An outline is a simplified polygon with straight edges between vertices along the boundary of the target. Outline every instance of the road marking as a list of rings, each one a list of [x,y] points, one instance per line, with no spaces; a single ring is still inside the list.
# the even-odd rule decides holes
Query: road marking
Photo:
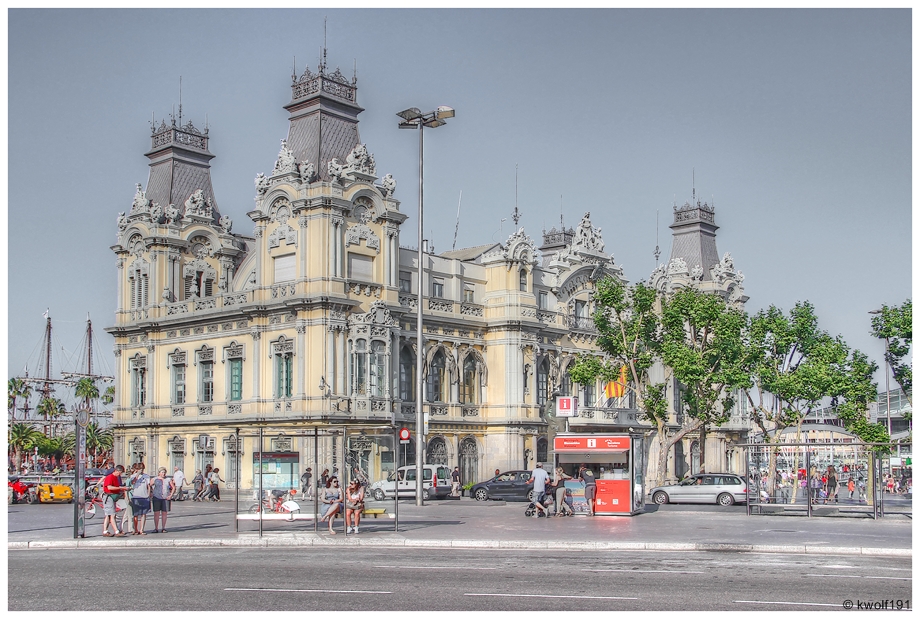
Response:
[[[639,573],[673,573],[696,574],[702,574],[707,572],[701,571],[668,570],[641,570],[619,569],[590,569],[586,568],[581,571],[592,572],[616,572]]]
[[[815,576],[833,578],[849,578],[872,579],[879,579],[902,580],[912,580],[912,577],[890,577],[874,576],[852,575],[846,575],[840,574],[828,575],[812,574],[810,573],[806,576]]]
[[[385,568],[408,569],[424,569],[428,570],[433,569],[468,570],[494,570],[499,568],[493,567],[476,567],[454,566],[407,566],[385,565],[376,565],[375,568]]]
[[[805,602],[773,601],[734,601],[734,603],[761,604],[786,605],[807,606],[818,606],[839,607],[843,605],[838,603],[834,604],[823,603]]]
[[[464,593],[465,596],[507,597],[542,598],[548,598],[557,599],[561,598],[572,599],[599,599],[622,600],[636,600],[640,598],[630,597],[600,596],[574,595],[552,595],[530,594],[515,594],[493,593]]]
[[[299,592],[322,593],[338,593],[349,594],[353,593],[372,594],[390,594],[393,592],[385,591],[346,590],[311,589],[294,589],[272,588],[225,588],[224,591],[253,591],[276,592]]]

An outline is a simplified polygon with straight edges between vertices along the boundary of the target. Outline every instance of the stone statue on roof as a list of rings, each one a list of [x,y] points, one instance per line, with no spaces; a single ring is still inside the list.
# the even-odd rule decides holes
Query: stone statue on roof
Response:
[[[255,186],[257,193],[261,196],[266,192],[270,185],[269,179],[265,177],[264,173],[259,173],[255,179]]]
[[[573,247],[577,247],[596,251],[603,252],[604,248],[604,242],[601,236],[601,229],[593,227],[590,221],[590,212],[586,212],[577,229],[572,243]]]
[[[316,169],[314,163],[305,160],[298,163],[298,169],[302,183],[308,184],[314,181],[316,177]]]
[[[298,172],[294,154],[292,150],[288,148],[286,140],[282,139],[281,142],[281,146],[272,174],[272,176],[285,173]]]
[[[395,192],[396,187],[397,183],[391,174],[386,174],[382,180],[382,186],[383,192],[386,197],[392,196]]]
[[[136,186],[136,193],[132,204],[131,213],[142,212],[147,210],[148,200],[145,193],[142,188],[142,186],[139,182]]]

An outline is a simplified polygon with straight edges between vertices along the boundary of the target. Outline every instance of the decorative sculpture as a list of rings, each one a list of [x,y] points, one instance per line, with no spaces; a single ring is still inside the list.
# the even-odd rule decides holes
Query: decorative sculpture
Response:
[[[305,160],[300,162],[297,166],[302,182],[308,184],[314,181],[316,176],[315,165],[311,162]]]
[[[219,220],[219,224],[225,233],[230,233],[232,226],[232,219],[228,216],[222,215]]]
[[[298,172],[294,154],[292,150],[288,148],[286,140],[281,140],[281,147],[271,176],[287,173]]]
[[[345,166],[339,164],[337,158],[334,158],[328,162],[327,169],[329,176],[338,182],[343,183],[342,177],[343,177],[345,170]]]
[[[142,188],[142,185],[138,183],[136,186],[136,193],[132,204],[131,213],[141,212],[147,210],[148,202],[146,195]]]
[[[259,196],[263,195],[266,192],[270,185],[269,179],[265,177],[264,173],[259,173],[255,179],[255,187]]]
[[[385,197],[391,197],[395,192],[396,187],[397,183],[391,174],[386,174],[382,180],[382,185],[383,193]]]
[[[166,219],[168,224],[174,224],[178,222],[180,218],[180,213],[178,208],[173,204],[169,204],[165,209],[165,213]]]

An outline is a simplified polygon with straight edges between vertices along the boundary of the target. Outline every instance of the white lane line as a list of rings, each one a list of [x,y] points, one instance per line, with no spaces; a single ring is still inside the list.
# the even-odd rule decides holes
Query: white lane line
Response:
[[[295,589],[273,588],[225,588],[224,591],[252,591],[275,592],[298,592],[321,593],[336,593],[349,594],[353,593],[372,594],[390,594],[393,592],[385,591],[346,590],[312,589]]]
[[[642,570],[620,569],[590,569],[586,568],[581,571],[592,572],[616,572],[639,573],[670,573],[693,574],[702,574],[707,572],[701,571],[666,570]]]
[[[471,570],[494,570],[499,568],[493,567],[476,567],[454,566],[407,566],[385,565],[378,565],[374,568],[384,568],[407,569],[424,569],[428,570],[432,569]]]
[[[778,601],[734,601],[734,603],[755,604],[789,605],[804,606],[822,606],[842,608],[842,604],[815,603],[811,602],[800,602]]]
[[[875,576],[853,575],[835,574],[831,575],[827,575],[813,574],[810,573],[805,576],[815,576],[831,578],[849,578],[872,579],[906,580],[912,580],[912,577],[891,577]]]
[[[630,597],[602,596],[572,595],[552,595],[530,594],[515,594],[493,593],[465,593],[465,596],[503,597],[543,598],[560,599],[558,598],[573,599],[598,599],[621,600],[636,600],[640,598]]]

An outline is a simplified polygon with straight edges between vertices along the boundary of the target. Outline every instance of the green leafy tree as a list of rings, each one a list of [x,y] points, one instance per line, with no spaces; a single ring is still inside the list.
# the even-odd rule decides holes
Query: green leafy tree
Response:
[[[9,426],[8,434],[8,446],[13,452],[16,469],[19,472],[22,462],[22,453],[33,450],[40,440],[44,439],[44,434],[28,424],[22,423],[16,423]]]
[[[15,423],[16,415],[17,405],[20,400],[28,401],[32,393],[32,387],[22,379],[13,377],[8,380],[8,409],[11,421]]]
[[[683,288],[662,301],[661,319],[663,330],[661,356],[664,363],[671,368],[674,376],[681,384],[681,408],[692,421],[684,426],[684,434],[694,429],[700,430],[700,464],[705,470],[705,442],[707,429],[725,423],[730,417],[730,412],[735,403],[734,391],[748,384],[750,378],[745,362],[745,349],[741,335],[747,321],[745,313],[730,306],[719,296],[702,292],[694,288]]]
[[[101,396],[102,403],[107,406],[113,403],[115,399],[115,386],[108,386]]]
[[[644,417],[655,425],[659,447],[658,477],[660,483],[666,471],[667,457],[670,448],[683,434],[676,435],[669,430],[665,383],[653,383],[649,376],[649,370],[660,355],[660,325],[656,309],[658,297],[656,291],[642,283],[629,287],[613,278],[603,278],[597,282],[593,299],[595,306],[593,319],[599,334],[598,345],[603,355],[582,354],[568,369],[573,381],[584,385],[600,379],[605,383],[619,379],[622,367],[627,366],[628,380],[627,388],[635,394],[637,408]]]
[[[909,356],[912,339],[912,301],[909,299],[900,306],[889,307],[884,304],[879,312],[871,320],[871,333],[874,337],[886,340],[886,349],[885,358],[895,380],[912,406],[912,366],[909,362]]]

